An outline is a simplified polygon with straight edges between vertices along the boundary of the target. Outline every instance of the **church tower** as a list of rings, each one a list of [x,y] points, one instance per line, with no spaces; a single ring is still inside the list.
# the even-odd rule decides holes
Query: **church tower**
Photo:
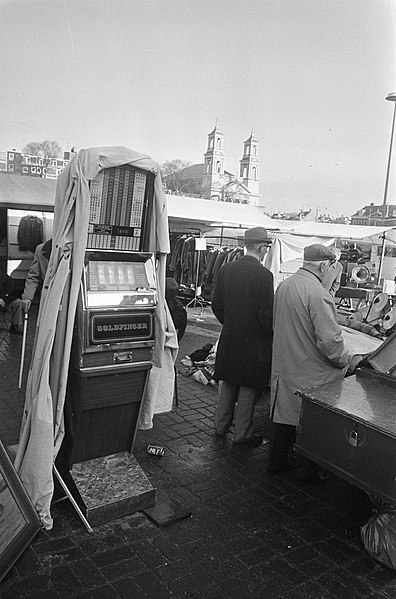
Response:
[[[207,150],[204,156],[204,162],[202,180],[202,196],[209,199],[221,199],[222,195],[222,188],[224,184],[224,137],[220,130],[217,121],[215,127],[212,132],[208,134],[208,141]]]
[[[244,142],[244,147],[243,156],[240,162],[240,178],[251,193],[251,204],[258,205],[260,197],[259,188],[260,169],[259,150],[259,144],[255,138],[252,130],[250,137]]]

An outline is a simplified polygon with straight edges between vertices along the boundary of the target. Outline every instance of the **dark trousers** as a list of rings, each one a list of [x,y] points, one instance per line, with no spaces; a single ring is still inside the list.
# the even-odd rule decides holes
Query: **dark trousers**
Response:
[[[274,472],[289,469],[288,458],[290,447],[295,443],[296,437],[296,427],[291,425],[272,423],[272,438],[268,469]],[[315,477],[318,471],[318,466],[313,462],[304,456],[296,454],[296,477],[300,480],[308,480]]]
[[[226,381],[220,381],[218,404],[214,418],[216,432],[221,435],[226,433],[232,424],[235,410],[235,417],[234,434],[233,443],[242,443],[247,441],[252,437],[253,431],[253,418],[257,395],[257,391],[254,389],[233,384]]]

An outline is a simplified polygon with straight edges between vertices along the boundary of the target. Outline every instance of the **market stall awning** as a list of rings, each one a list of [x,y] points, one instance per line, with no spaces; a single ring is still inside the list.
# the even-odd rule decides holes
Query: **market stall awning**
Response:
[[[287,225],[287,232],[296,235],[312,236],[330,238],[353,239],[362,239],[372,237],[381,236],[383,232],[393,229],[395,227],[362,226],[332,223],[306,222],[301,221],[292,223],[290,221]]]
[[[278,230],[278,224],[268,217],[258,207],[241,204],[236,204],[167,194],[168,216],[170,221],[201,230],[207,230],[212,227],[227,226],[246,228],[260,225],[272,230]],[[54,208],[56,180],[0,173],[0,208],[16,209],[28,211],[42,211],[53,212]]]
[[[167,194],[168,217],[170,221],[179,222],[204,229],[222,226],[247,228],[257,226],[262,226],[270,230],[278,230],[278,224],[274,222],[271,218],[265,215],[258,207],[245,204],[236,204],[232,203]]]
[[[193,228],[198,228],[203,231],[216,227],[234,227],[247,228],[255,226],[262,226],[271,231],[281,231],[297,235],[311,236],[328,238],[363,239],[368,237],[381,236],[384,231],[396,230],[395,227],[362,226],[339,224],[298,221],[283,221],[272,219],[263,213],[259,207],[243,204],[237,204],[166,194],[169,220]],[[0,208],[16,209],[28,211],[37,211],[54,212],[55,193],[57,181],[53,179],[0,173]]]
[[[28,211],[37,211],[54,212],[55,193],[57,181],[54,179],[45,179],[37,177],[0,173],[0,208],[17,209]]]

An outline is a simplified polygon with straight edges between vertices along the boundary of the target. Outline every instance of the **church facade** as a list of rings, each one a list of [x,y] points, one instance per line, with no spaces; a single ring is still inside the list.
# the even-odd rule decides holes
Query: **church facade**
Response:
[[[238,176],[225,169],[224,136],[216,123],[215,127],[208,135],[207,149],[204,155],[204,162],[200,164],[195,164],[180,170],[175,176],[168,176],[165,182],[170,193],[177,175],[179,193],[213,200],[254,205],[258,205],[260,200],[259,185],[260,170],[259,145],[252,131],[251,135],[243,144],[243,154],[240,163]]]

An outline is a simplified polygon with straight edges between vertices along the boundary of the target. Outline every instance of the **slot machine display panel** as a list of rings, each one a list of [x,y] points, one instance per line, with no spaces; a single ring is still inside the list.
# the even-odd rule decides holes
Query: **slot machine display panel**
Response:
[[[128,351],[133,362],[150,361],[154,339],[154,311],[157,301],[155,282],[155,268],[153,255],[146,252],[131,252],[91,251],[87,250],[83,272],[76,322],[73,361],[76,367],[83,370],[87,368],[120,365],[122,361],[120,355]]]
[[[90,183],[90,208],[88,234],[86,247],[92,249],[102,249],[128,251],[145,251],[148,247],[149,222],[151,218],[153,200],[154,174],[129,165],[123,165],[110,168],[102,169]]]

